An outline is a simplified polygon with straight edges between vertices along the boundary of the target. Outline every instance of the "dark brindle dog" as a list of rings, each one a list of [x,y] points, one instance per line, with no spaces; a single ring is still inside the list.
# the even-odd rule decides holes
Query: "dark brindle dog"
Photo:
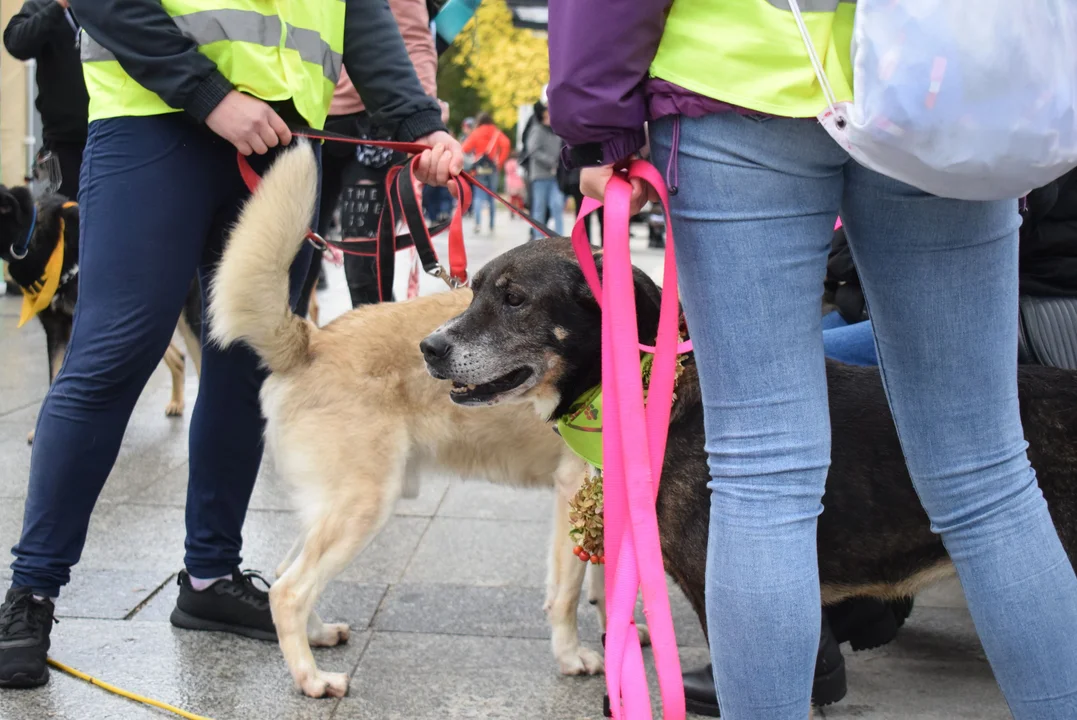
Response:
[[[422,344],[431,375],[454,381],[452,400],[468,406],[543,398],[535,405],[552,418],[564,413],[578,396],[600,382],[600,312],[567,241],[555,240],[525,244],[496,258],[475,275],[470,308],[429,336]],[[818,527],[818,552],[824,605],[857,595],[901,599],[954,572],[939,536],[933,533],[909,477],[877,369],[827,363],[832,432],[832,461]],[[678,385],[657,509],[665,567],[691,601],[705,629],[704,580],[710,505],[702,403],[695,368],[690,362]],[[1039,367],[1021,367],[1019,378],[1021,412],[1032,461],[1056,527],[1072,563],[1077,557],[1077,372]],[[657,328],[659,289],[639,270],[635,272],[640,341],[652,344]]]
[[[77,206],[58,194],[46,194],[36,205],[28,187],[6,188],[0,184],[0,258],[6,262],[12,279],[22,288],[40,289],[47,265],[59,241],[64,243],[62,264],[59,270],[59,281],[51,300],[36,314],[46,333],[47,363],[50,386],[60,371],[71,335],[75,307],[78,297],[79,213]],[[177,325],[196,370],[200,372],[202,306],[199,283],[194,279]],[[163,358],[172,375],[172,394],[165,411],[168,416],[182,415],[184,407],[184,354],[173,341]],[[33,442],[32,430],[27,440]]]

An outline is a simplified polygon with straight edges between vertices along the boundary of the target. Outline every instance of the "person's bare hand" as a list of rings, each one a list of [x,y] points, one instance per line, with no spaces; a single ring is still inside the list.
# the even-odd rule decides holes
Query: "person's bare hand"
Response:
[[[613,164],[605,166],[582,168],[580,179],[581,190],[584,195],[600,201],[604,200],[606,187],[615,171]],[[627,178],[631,185],[630,208],[630,214],[634,215],[640,212],[645,204],[650,201],[656,202],[660,200],[658,193],[640,178]]]
[[[56,1],[62,8],[67,9],[69,8],[69,0],[56,0]]]
[[[248,155],[255,153],[261,155],[267,153],[270,148],[291,143],[292,134],[286,124],[274,110],[265,102],[237,91],[231,91],[206,118],[206,125],[214,132],[234,145],[241,154]]]
[[[431,146],[432,148],[423,152],[416,170],[416,177],[425,184],[435,186],[444,186],[449,184],[450,179],[459,175],[463,168],[463,152],[459,142],[447,132],[438,131],[417,140],[417,142]]]

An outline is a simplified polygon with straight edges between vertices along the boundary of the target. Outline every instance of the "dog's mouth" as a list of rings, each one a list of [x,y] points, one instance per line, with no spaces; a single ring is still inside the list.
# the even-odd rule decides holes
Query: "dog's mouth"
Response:
[[[492,381],[481,384],[466,384],[453,381],[450,396],[453,402],[460,405],[491,404],[495,403],[505,396],[520,390],[532,377],[534,373],[533,369],[526,366],[510,372]]]

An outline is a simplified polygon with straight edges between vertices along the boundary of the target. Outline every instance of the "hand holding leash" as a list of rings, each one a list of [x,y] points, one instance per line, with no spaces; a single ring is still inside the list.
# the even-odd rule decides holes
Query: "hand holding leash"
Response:
[[[629,182],[631,187],[631,193],[629,207],[630,215],[638,214],[647,202],[660,202],[660,197],[656,190],[639,177],[630,177],[626,170],[617,170],[613,164],[597,167],[582,168],[580,182],[581,192],[587,197],[602,201],[605,196],[607,186],[611,178],[616,174]]]
[[[233,90],[217,106],[206,119],[206,125],[215,133],[232,143],[243,156],[255,153],[261,155],[266,154],[270,148],[291,143],[292,134],[287,125],[271,107],[263,101]]]

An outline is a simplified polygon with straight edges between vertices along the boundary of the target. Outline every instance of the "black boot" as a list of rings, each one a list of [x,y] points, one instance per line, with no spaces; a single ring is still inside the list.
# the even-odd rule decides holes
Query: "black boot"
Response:
[[[817,706],[824,706],[838,702],[846,695],[847,689],[845,666],[839,645],[834,637],[824,612],[822,619],[821,633],[812,692],[812,703]],[[711,717],[719,717],[720,713],[713,678],[711,664],[704,668],[685,673],[683,677],[685,691],[686,707],[691,713]]]

